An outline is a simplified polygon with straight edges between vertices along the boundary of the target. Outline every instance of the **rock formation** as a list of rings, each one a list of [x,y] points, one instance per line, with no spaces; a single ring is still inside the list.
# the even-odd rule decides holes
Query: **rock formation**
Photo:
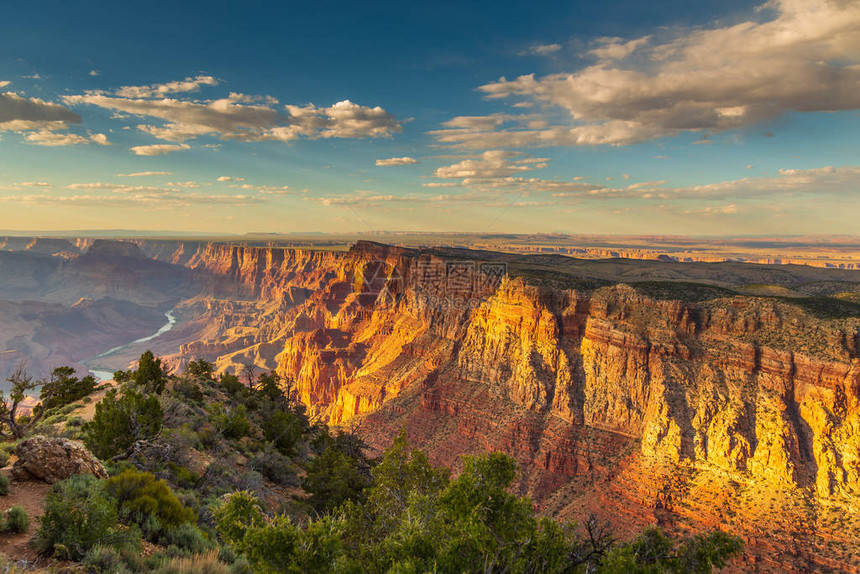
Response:
[[[20,442],[16,449],[17,460],[14,464],[12,470],[13,477],[18,481],[39,480],[52,484],[78,474],[92,474],[100,478],[107,478],[107,473],[102,463],[81,443],[63,438],[47,437],[38,435]]]
[[[167,360],[177,368],[197,357],[216,362],[220,371],[251,363],[277,372],[293,383],[310,412],[332,424],[355,424],[373,448],[385,448],[401,428],[438,463],[458,466],[460,455],[499,449],[517,458],[523,470],[519,486],[548,514],[572,520],[594,511],[624,529],[655,523],[678,531],[720,527],[742,534],[747,543],[746,567],[783,570],[858,569],[860,544],[860,322],[851,305],[816,293],[860,292],[858,272],[726,263],[696,264],[624,261],[585,262],[558,255],[523,256],[449,249],[411,250],[359,241],[348,253],[186,242],[139,241],[139,250],[164,268],[182,266],[190,274],[170,288],[192,282],[197,290],[174,307],[180,322],[169,334],[185,344]],[[745,285],[771,285],[810,297],[791,299],[739,294]]]
[[[256,320],[244,323],[231,313],[222,314],[225,328],[183,350],[187,353],[209,350],[222,367],[250,360],[272,367],[297,385],[300,398],[312,412],[340,425],[360,416],[362,433],[375,447],[384,448],[401,427],[438,462],[457,466],[459,454],[492,449],[514,454],[524,468],[520,487],[548,512],[569,519],[594,510],[623,525],[659,522],[669,528],[723,527],[743,534],[748,542],[748,561],[773,568],[849,567],[860,523],[853,514],[860,504],[860,320],[819,318],[788,301],[735,295],[717,290],[687,300],[644,296],[643,291],[623,284],[566,288],[534,286],[529,279],[507,277],[495,283],[481,272],[481,262],[454,261],[472,273],[452,284],[451,259],[444,253],[425,253],[361,243],[347,254],[225,246],[184,247],[178,262],[238,281],[253,304]],[[356,283],[368,264],[386,265],[388,277],[369,305]]]

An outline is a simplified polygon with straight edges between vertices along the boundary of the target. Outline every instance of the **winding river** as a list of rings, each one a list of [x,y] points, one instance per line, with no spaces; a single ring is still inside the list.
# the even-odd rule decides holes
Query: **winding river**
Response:
[[[101,381],[112,380],[114,371],[107,371],[105,367],[98,364],[99,360],[130,348],[134,345],[150,341],[158,337],[171,330],[176,323],[176,319],[172,309],[165,313],[167,322],[163,325],[153,334],[137,339],[126,344],[115,347],[110,349],[105,352],[90,358],[80,361],[80,363],[88,367],[91,374]]]

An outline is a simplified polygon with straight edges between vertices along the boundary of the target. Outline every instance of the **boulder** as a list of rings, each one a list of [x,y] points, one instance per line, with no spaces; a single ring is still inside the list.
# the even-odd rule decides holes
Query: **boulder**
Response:
[[[16,451],[18,459],[14,464],[12,470],[13,477],[18,481],[39,480],[52,484],[78,474],[92,474],[100,478],[104,478],[108,476],[104,466],[82,443],[63,438],[47,437],[39,435],[25,440],[18,444]]]

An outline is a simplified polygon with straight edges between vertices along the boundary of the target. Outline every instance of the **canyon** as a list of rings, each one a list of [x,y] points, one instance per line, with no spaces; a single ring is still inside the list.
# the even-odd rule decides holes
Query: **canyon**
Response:
[[[768,571],[860,570],[860,537],[860,304],[860,272],[789,265],[576,259],[558,254],[529,255],[448,248],[413,249],[360,241],[345,252],[191,241],[0,238],[0,371],[25,358],[39,371],[63,362],[74,363],[157,330],[170,309],[178,322],[168,333],[145,343],[177,371],[197,357],[214,362],[219,371],[237,371],[246,365],[275,371],[293,385],[315,419],[355,429],[378,453],[402,430],[437,463],[458,468],[461,455],[495,451],[510,453],[521,464],[519,487],[544,512],[563,520],[579,520],[593,513],[613,523],[620,532],[634,532],[647,523],[687,533],[718,526],[743,536],[747,550],[738,568]],[[109,368],[125,368],[141,348],[109,357]]]

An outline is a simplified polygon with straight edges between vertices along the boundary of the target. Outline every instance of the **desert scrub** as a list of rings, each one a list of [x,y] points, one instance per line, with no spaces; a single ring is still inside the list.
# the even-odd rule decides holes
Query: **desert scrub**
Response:
[[[24,508],[18,505],[15,505],[8,509],[5,513],[3,524],[3,530],[6,531],[18,533],[26,532],[29,527],[30,521],[28,514]]]
[[[116,502],[107,495],[102,481],[90,474],[74,476],[53,486],[45,498],[45,513],[41,520],[41,524],[34,541],[35,547],[43,553],[56,556],[62,559],[79,560],[85,556],[89,550],[98,544],[114,546],[128,545],[137,546],[140,542],[140,536],[136,529],[123,528],[119,526]]]
[[[179,500],[164,480],[156,479],[154,475],[134,469],[128,469],[107,479],[104,484],[105,491],[116,500],[120,517],[124,522],[139,525],[150,538],[160,534],[166,529],[186,523],[196,522],[196,515],[193,510],[184,506]]]

